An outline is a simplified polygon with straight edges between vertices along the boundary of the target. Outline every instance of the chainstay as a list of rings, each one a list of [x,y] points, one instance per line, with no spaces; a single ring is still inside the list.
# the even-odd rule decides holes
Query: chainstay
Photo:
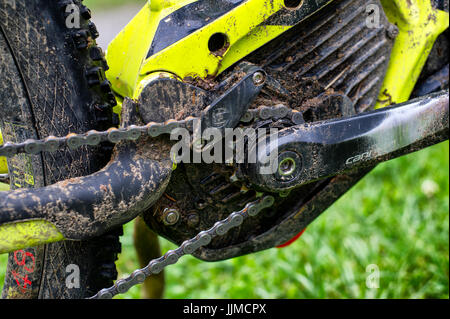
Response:
[[[194,121],[202,118],[189,117],[183,120],[169,120],[163,123],[159,123],[151,122],[145,125],[139,126],[133,125],[123,128],[111,128],[105,131],[100,131],[92,130],[86,133],[78,134],[72,133],[64,137],[60,137],[50,136],[44,139],[39,140],[29,139],[20,143],[7,142],[0,146],[0,156],[12,157],[18,154],[27,154],[34,155],[43,152],[55,152],[67,146],[71,149],[76,149],[82,146],[96,146],[103,142],[110,142],[115,144],[124,141],[134,141],[145,135],[155,138],[165,134],[169,134],[175,129],[180,128],[184,128],[192,131]],[[283,105],[269,106],[264,106],[254,109],[248,110],[240,121],[247,123],[255,119],[260,119],[264,120],[271,119],[289,118],[295,124],[299,124],[303,123],[303,118],[302,113],[291,109]]]
[[[239,227],[243,223],[246,218],[256,216],[262,210],[273,205],[274,201],[274,196],[264,196],[257,200],[249,203],[241,210],[230,214],[227,218],[217,222],[215,225],[208,230],[201,232],[191,239],[184,241],[177,249],[168,251],[167,253],[160,257],[151,261],[146,267],[134,271],[131,275],[126,278],[118,280],[112,287],[103,289],[89,299],[111,299],[116,295],[125,293],[132,287],[143,283],[145,279],[153,274],[158,274],[165,268],[170,265],[177,263],[179,259],[185,255],[192,254],[200,248],[209,244],[215,238],[227,234],[232,228]]]

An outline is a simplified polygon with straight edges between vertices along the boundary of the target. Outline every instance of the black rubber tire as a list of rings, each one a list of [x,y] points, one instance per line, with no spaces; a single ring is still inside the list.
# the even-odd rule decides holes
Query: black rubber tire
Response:
[[[116,102],[104,72],[107,67],[103,54],[94,41],[98,34],[94,24],[90,20],[90,11],[77,0],[5,0],[0,2],[0,126],[5,141],[19,142],[29,138],[44,138],[51,135],[64,136],[71,132],[81,133],[93,129],[103,129],[117,123],[117,119],[111,111]],[[83,298],[91,296],[101,289],[110,286],[117,277],[115,261],[120,250],[121,229],[89,241],[66,241],[10,253],[2,298]],[[89,174],[101,168],[109,158],[112,147],[107,144],[93,149],[82,148],[75,151],[66,150],[34,156],[21,155],[8,160],[12,188],[25,187],[38,187],[55,183],[60,180]],[[80,28],[68,28],[65,21],[73,21],[72,10],[66,10],[68,5],[76,5],[80,14]],[[71,285],[66,285],[67,275],[74,275],[74,268],[68,265],[77,265],[80,271],[79,288],[74,280]]]

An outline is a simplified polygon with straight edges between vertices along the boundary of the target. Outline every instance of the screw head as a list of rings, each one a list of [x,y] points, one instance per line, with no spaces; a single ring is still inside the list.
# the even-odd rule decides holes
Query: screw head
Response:
[[[294,159],[290,157],[285,157],[279,164],[279,171],[280,175],[285,176],[290,176],[295,170],[296,165]]]
[[[197,213],[193,212],[192,213],[188,215],[188,219],[187,222],[189,227],[196,227],[198,224],[200,220],[200,219]]]
[[[253,83],[258,86],[264,84],[265,80],[265,75],[261,72],[258,71],[253,74]]]
[[[296,152],[292,151],[285,151],[280,153],[278,157],[278,161],[274,164],[278,165],[274,167],[275,169],[275,176],[278,181],[289,182],[294,180],[301,174],[302,170],[302,159],[300,155]]]
[[[392,39],[394,39],[399,35],[399,31],[397,27],[393,25],[390,25],[387,30],[387,36]]]
[[[165,208],[163,212],[163,223],[168,226],[169,226],[173,225],[177,223],[180,217],[178,210],[171,208]]]

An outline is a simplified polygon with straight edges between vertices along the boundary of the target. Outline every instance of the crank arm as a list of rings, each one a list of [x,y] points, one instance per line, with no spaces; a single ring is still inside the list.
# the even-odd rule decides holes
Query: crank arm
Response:
[[[170,180],[172,169],[172,163],[170,159],[160,160],[154,150],[162,150],[164,141],[149,141],[144,138],[135,142],[124,142],[117,145],[112,161],[103,169],[91,175],[62,181],[50,186],[34,189],[23,189],[6,192],[0,192],[0,253],[27,247],[32,243],[36,245],[64,239],[77,240],[84,240],[98,236],[123,224],[133,219],[139,214],[152,206],[162,195]],[[22,231],[21,239],[12,238],[13,231]]]
[[[427,147],[448,139],[449,135],[449,91],[443,91],[400,104],[342,119],[299,125],[279,132],[278,139],[273,142],[267,142],[265,147],[258,148],[256,164],[248,164],[245,168],[251,183],[266,190],[279,192],[284,191],[321,179],[361,167],[374,165]],[[262,168],[267,166],[261,158],[267,158],[267,153],[275,160],[270,162],[272,174],[260,174]]]

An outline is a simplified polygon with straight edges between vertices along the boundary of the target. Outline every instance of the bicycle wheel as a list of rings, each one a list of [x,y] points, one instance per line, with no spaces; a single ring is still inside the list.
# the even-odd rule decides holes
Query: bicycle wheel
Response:
[[[104,73],[107,66],[101,50],[96,46],[95,39],[98,35],[95,26],[90,20],[90,11],[77,0],[5,0],[0,3],[0,124],[4,140],[17,142],[32,138],[44,138],[51,135],[63,136],[71,132],[79,133],[94,129],[103,129],[114,123],[112,109],[115,99]],[[89,241],[66,241],[17,251],[9,255],[2,298],[84,298],[104,287],[110,286],[117,275],[114,262],[120,250],[119,236],[121,229]],[[12,188],[39,187],[65,179],[89,174],[101,168],[109,157],[104,155],[112,150],[111,146],[103,145],[94,149],[83,148],[75,151],[66,150],[34,156],[22,155],[9,159],[8,164]],[[65,281],[72,274],[70,283]]]

